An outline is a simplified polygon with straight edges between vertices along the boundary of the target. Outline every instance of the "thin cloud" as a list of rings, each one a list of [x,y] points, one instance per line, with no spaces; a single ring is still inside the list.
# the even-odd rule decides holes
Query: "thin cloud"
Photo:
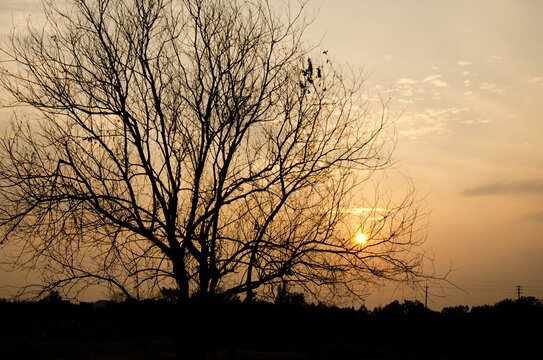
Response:
[[[533,222],[543,223],[543,211],[541,212],[529,214],[523,217],[522,219],[526,221]]]
[[[496,83],[493,83],[484,82],[479,85],[480,89],[498,95],[505,95],[508,89],[499,87]]]
[[[450,85],[444,81],[439,79],[436,79],[431,82],[434,86],[439,87],[449,87]]]
[[[543,193],[543,179],[536,179],[538,180],[533,180],[517,182],[508,182],[510,183],[500,182],[491,184],[478,187],[465,189],[462,193],[465,196],[471,197],[472,196],[494,195],[511,194],[534,194]]]
[[[486,62],[491,63],[492,63],[503,60],[503,57],[498,55],[493,55],[495,56],[492,56],[486,60]]]
[[[447,125],[452,121],[458,121],[460,114],[468,110],[468,108],[427,108],[424,112],[410,113],[406,113],[399,122],[399,135],[409,138],[412,141],[418,141],[425,136],[435,134],[440,134],[447,131]]]
[[[414,129],[399,130],[400,135],[407,138],[411,141],[415,142],[420,141],[424,136],[443,133],[445,130],[443,124],[436,124],[432,126],[424,126]]]
[[[430,75],[423,79],[422,82],[429,82],[442,78],[442,75],[436,74],[432,74],[434,75]]]
[[[359,214],[364,214],[376,212],[388,212],[389,210],[390,209],[382,208],[358,208],[354,207],[356,208],[351,208],[343,209],[339,210],[340,213]]]
[[[396,83],[399,85],[411,85],[418,84],[419,82],[419,81],[409,78],[401,78],[396,81]]]
[[[487,124],[491,122],[491,120],[479,118],[475,119],[470,119],[461,121],[462,124],[469,125],[474,125]]]
[[[543,77],[536,77],[531,79],[527,82],[532,83],[538,85],[541,87],[543,87]]]
[[[457,65],[464,66],[472,65],[472,62],[467,61],[463,61],[461,60],[457,62],[459,64]]]
[[[425,110],[426,113],[432,117],[445,117],[449,118],[452,115],[457,115],[461,113],[470,110],[466,107],[462,108],[450,107],[452,108],[430,108]]]
[[[443,76],[438,74],[435,74],[428,76],[421,81],[424,83],[430,83],[437,87],[449,87],[450,85],[441,79],[442,77]]]
[[[408,89],[403,90],[399,92],[400,95],[406,97],[412,97],[414,94],[412,89],[408,88]]]

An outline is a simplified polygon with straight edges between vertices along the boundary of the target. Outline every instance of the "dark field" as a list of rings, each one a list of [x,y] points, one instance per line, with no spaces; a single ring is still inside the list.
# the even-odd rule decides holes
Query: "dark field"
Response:
[[[539,300],[532,298],[522,298],[516,301],[506,300],[492,306],[476,307],[469,311],[466,307],[446,308],[440,313],[426,309],[419,302],[392,303],[383,308],[372,311],[308,305],[276,305],[267,303],[198,305],[192,304],[183,306],[169,303],[149,302],[110,304],[102,308],[93,308],[92,304],[75,305],[64,302],[14,303],[5,301],[0,303],[1,318],[0,333],[0,359],[159,359],[402,359],[538,359],[543,357],[543,306]]]

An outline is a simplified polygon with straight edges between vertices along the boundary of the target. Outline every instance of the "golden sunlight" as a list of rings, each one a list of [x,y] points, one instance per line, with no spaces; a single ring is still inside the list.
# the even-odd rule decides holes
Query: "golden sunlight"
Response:
[[[364,244],[366,242],[367,238],[367,236],[366,235],[362,233],[358,233],[355,237],[355,241],[359,244]]]

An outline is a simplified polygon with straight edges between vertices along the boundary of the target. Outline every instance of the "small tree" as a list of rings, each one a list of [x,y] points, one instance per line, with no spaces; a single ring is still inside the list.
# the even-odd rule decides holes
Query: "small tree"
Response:
[[[305,297],[303,293],[289,291],[287,284],[283,283],[282,285],[278,286],[276,295],[275,300],[275,304],[282,305],[306,305]]]
[[[272,296],[274,288],[285,280],[316,296],[359,295],[363,285],[376,279],[413,280],[421,275],[423,231],[416,225],[421,215],[412,190],[401,202],[371,203],[359,195],[372,174],[389,166],[394,132],[385,107],[374,117],[364,97],[361,77],[347,76],[324,54],[306,45],[302,38],[307,24],[302,12],[287,6],[278,11],[265,1],[185,0],[72,0],[65,9],[45,0],[45,27],[11,35],[0,82],[12,99],[10,105],[34,110],[17,113],[11,129],[0,141],[0,226],[5,247],[18,248],[14,265],[24,269],[40,269],[46,289],[62,288],[74,295],[94,285],[104,285],[128,298],[155,296],[164,288],[177,288],[181,300],[191,297]],[[370,238],[364,245],[353,242],[354,229],[365,228]],[[364,217],[353,223],[353,212]]]
[[[58,292],[53,290],[54,291],[49,292],[46,296],[41,299],[41,302],[45,303],[54,304],[60,304],[64,302],[65,302],[62,298],[60,294]]]

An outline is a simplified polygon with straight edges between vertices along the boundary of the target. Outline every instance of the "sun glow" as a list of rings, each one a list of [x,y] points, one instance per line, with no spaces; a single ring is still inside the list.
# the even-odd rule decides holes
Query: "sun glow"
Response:
[[[367,241],[367,237],[366,235],[362,233],[358,233],[355,237],[355,241],[359,244],[363,244]]]

